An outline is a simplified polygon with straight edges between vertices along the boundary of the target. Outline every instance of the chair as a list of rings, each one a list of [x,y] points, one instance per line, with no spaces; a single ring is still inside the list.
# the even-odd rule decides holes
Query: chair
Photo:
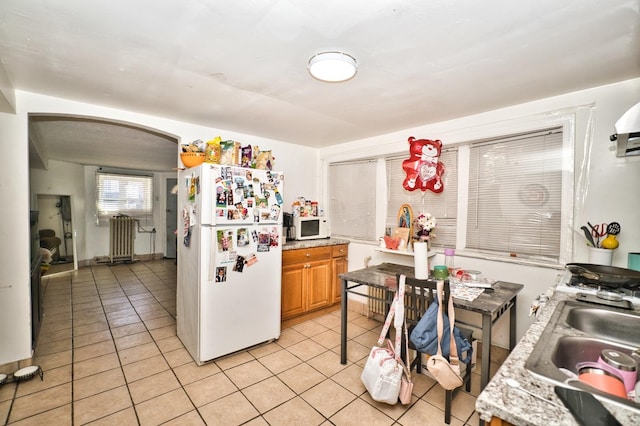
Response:
[[[437,281],[432,279],[422,280],[405,276],[405,316],[410,334],[434,299],[434,293],[436,290]],[[445,390],[445,423],[449,425],[451,417],[451,406],[453,397],[458,393],[461,387],[451,390]],[[416,356],[411,362],[409,368],[415,368],[419,375],[422,371],[422,353],[416,350],[415,346],[409,340],[409,348],[416,351]],[[467,364],[462,378],[466,391],[469,392],[471,385],[471,365]],[[442,306],[445,313],[447,312],[448,302],[450,295],[449,281],[445,279],[445,296]],[[456,326],[460,329],[462,336],[472,343],[474,331]],[[397,282],[400,282],[400,275],[396,275]]]
[[[40,230],[39,229],[40,246],[47,249],[52,252],[52,256],[54,261],[60,261],[60,249],[59,247],[62,242],[60,238],[55,236],[55,231],[50,229],[44,229]]]

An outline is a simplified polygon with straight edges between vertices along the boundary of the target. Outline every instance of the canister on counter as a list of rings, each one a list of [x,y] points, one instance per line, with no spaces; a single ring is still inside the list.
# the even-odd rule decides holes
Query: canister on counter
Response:
[[[634,389],[637,379],[637,364],[635,359],[625,353],[612,349],[603,349],[597,363],[607,365],[614,368],[619,375],[623,379],[626,391],[629,392]]]
[[[434,268],[433,277],[438,280],[443,280],[448,278],[449,274],[448,269],[446,265],[435,265]]]

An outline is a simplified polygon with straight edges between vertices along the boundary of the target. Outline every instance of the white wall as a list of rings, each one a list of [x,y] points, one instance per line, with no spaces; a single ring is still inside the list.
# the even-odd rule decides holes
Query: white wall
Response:
[[[80,217],[81,223],[80,227],[86,237],[87,243],[84,251],[77,253],[81,261],[103,258],[109,254],[109,238],[110,232],[108,224],[97,225],[96,192],[96,181],[95,176],[98,166],[83,166],[84,191],[83,195],[84,207]],[[136,233],[134,248],[134,253],[138,255],[155,254],[159,253],[166,254],[165,226],[166,222],[166,179],[170,177],[176,177],[176,173],[163,173],[153,172],[153,202],[154,208],[152,222],[148,224],[140,223],[140,229]],[[146,233],[156,228],[156,233]]]
[[[28,133],[26,115],[17,115],[0,113],[0,156],[2,163],[0,170],[0,235],[0,270],[2,274],[0,281],[0,364],[30,357],[31,335],[30,284],[30,250],[29,203],[28,158],[27,139]]]
[[[290,205],[298,195],[319,198],[318,157],[316,149],[244,134],[116,109],[21,91],[16,91],[17,114],[0,112],[0,156],[3,160],[3,166],[0,170],[0,211],[4,220],[0,225],[0,239],[2,243],[0,265],[3,275],[0,286],[0,365],[30,357],[30,298],[29,275],[30,256],[29,220],[30,200],[28,152],[28,113],[75,114],[133,123],[178,136],[181,141],[207,140],[217,135],[259,146],[263,149],[272,149],[275,157],[275,168],[285,173],[285,189],[283,193],[285,205]],[[77,232],[78,256],[83,259],[103,254],[104,237],[98,234],[95,243],[90,238],[95,232],[87,218],[92,216],[93,188],[86,178],[93,173],[86,168],[68,167],[67,163],[51,161],[49,165],[49,172],[33,171],[35,188],[32,193],[62,193],[73,196],[74,225]],[[164,220],[156,228],[158,233],[155,243],[164,245]],[[164,183],[160,183],[156,192],[157,197],[164,197]],[[179,154],[176,150],[176,166]]]
[[[566,231],[574,237],[569,243],[573,262],[588,262],[588,255],[584,238],[572,231],[571,227],[578,229],[588,221],[595,223],[618,221],[621,225],[620,246],[614,253],[613,265],[627,267],[627,252],[640,252],[640,200],[638,186],[640,182],[640,157],[616,158],[609,136],[615,131],[614,123],[623,113],[640,100],[640,78],[626,81],[466,117],[427,125],[329,147],[320,151],[321,161],[327,162],[391,154],[408,153],[407,137],[441,139],[445,146],[502,134],[515,123],[519,126],[575,110],[575,153],[574,176],[576,192],[574,199],[573,220]],[[480,270],[487,277],[524,284],[525,288],[518,297],[517,337],[521,338],[531,321],[528,315],[530,305],[535,297],[553,285],[562,265],[555,267],[532,266],[516,261],[496,261],[463,256],[456,255],[456,266]],[[406,259],[396,255],[381,254],[375,251],[376,245],[363,243],[352,243],[350,247],[349,270],[362,268],[365,258],[372,256],[371,265],[382,262],[407,263]],[[494,331],[498,344],[506,347],[508,340],[506,321],[500,321]],[[380,237],[384,232],[384,220],[378,220]],[[441,253],[432,260],[440,264],[443,259]],[[587,112],[592,104],[593,113]]]

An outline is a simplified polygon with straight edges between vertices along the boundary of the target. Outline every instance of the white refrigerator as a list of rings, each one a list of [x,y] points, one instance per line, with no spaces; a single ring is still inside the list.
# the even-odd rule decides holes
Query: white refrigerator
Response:
[[[281,294],[283,175],[279,172],[210,164],[206,164],[179,171],[178,188],[179,215],[177,235],[177,335],[198,365],[217,358],[265,342],[280,338]]]

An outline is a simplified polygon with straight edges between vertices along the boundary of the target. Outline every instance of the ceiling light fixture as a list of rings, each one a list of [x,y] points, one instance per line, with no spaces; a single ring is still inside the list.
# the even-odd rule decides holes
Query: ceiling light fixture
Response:
[[[355,58],[348,54],[336,51],[320,52],[310,58],[308,64],[308,70],[313,77],[319,80],[327,82],[341,82],[346,81],[354,77],[357,71],[357,62]]]

